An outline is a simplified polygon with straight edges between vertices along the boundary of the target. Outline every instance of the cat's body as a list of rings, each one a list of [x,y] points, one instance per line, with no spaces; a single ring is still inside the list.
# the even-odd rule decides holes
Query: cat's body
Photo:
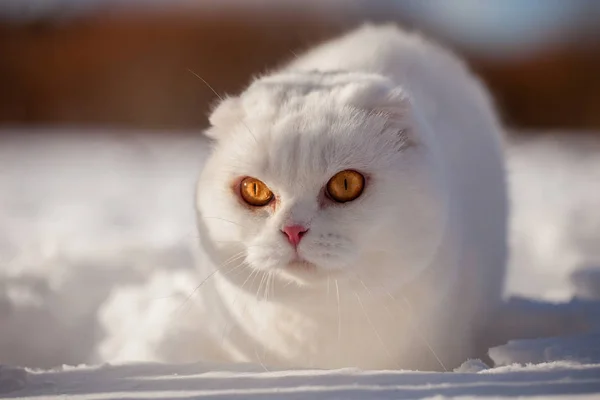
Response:
[[[456,57],[419,37],[390,26],[366,26],[303,54],[284,69],[259,78],[239,97],[225,99],[211,116],[212,127],[206,132],[218,141],[200,180],[197,201],[202,244],[218,269],[195,296],[198,314],[186,316],[174,333],[191,346],[170,355],[177,360],[254,361],[269,366],[333,368],[337,367],[447,369],[478,355],[476,335],[500,302],[505,267],[507,206],[499,124],[485,91]],[[365,176],[364,192],[352,202],[336,203],[323,193],[330,177],[343,170],[355,170]],[[249,176],[263,181],[276,196],[267,207],[245,205],[239,196],[240,180]],[[306,228],[296,252],[281,230],[290,225]]]

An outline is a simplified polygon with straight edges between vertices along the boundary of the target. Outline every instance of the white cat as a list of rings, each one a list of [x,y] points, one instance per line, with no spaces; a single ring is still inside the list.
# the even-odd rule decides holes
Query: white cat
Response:
[[[215,139],[214,149],[199,180],[197,202],[202,245],[218,268],[199,292],[199,315],[185,317],[196,347],[185,347],[178,359],[259,362],[266,366],[335,368],[342,367],[444,370],[480,354],[476,335],[500,303],[506,257],[507,206],[500,126],[486,91],[457,58],[443,48],[393,26],[366,26],[312,49],[282,69],[257,78],[241,95],[224,99],[212,113],[207,135]],[[191,328],[195,324],[209,332],[201,335]]]

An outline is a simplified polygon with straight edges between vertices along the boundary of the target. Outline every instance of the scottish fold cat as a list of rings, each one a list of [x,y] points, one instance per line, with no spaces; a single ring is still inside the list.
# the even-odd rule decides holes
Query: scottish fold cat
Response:
[[[206,134],[214,140],[214,147],[197,185],[197,208],[201,242],[215,267],[207,282],[194,298],[198,314],[189,314],[178,333],[188,332],[191,345],[180,351],[178,359],[253,362],[276,367],[449,369],[481,353],[479,334],[500,303],[506,261],[507,207],[501,131],[496,113],[485,88],[453,53],[419,36],[390,25],[366,25],[307,51],[284,67],[256,78],[240,95],[224,98],[212,112]]]

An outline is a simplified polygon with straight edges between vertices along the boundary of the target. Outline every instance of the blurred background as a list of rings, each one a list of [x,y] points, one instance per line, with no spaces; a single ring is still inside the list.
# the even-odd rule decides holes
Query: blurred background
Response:
[[[140,344],[156,345],[171,313],[202,279],[195,266],[204,260],[198,250],[193,211],[194,183],[207,151],[207,143],[200,135],[215,94],[189,70],[204,78],[219,94],[239,92],[253,75],[278,66],[307,47],[366,22],[393,22],[423,32],[460,53],[489,86],[508,130],[507,156],[511,202],[511,255],[506,295],[567,302],[574,297],[600,298],[600,23],[600,0],[65,0],[0,0],[0,362],[36,367],[146,358]]]
[[[282,63],[304,48],[366,21],[380,22],[391,21],[419,30],[448,45],[464,56],[490,86],[508,124],[521,130],[562,129],[592,130],[600,127],[600,5],[595,0],[423,0],[168,0],[1,0],[0,8],[0,125],[85,125],[168,130],[198,130],[204,126],[207,107],[214,95],[188,72],[188,68],[199,74],[219,92],[236,92],[246,83],[251,75]]]

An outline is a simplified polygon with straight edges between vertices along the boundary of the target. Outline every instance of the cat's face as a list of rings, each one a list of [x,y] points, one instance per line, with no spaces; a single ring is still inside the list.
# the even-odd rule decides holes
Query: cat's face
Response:
[[[209,134],[218,140],[199,182],[198,191],[199,219],[219,264],[234,274],[233,269],[243,262],[243,270],[275,272],[279,278],[309,285],[333,279],[356,279],[375,287],[379,285],[388,286],[391,280],[401,284],[427,265],[440,239],[445,216],[443,188],[425,138],[418,133],[406,99],[386,82],[344,75],[335,77],[312,76],[269,78],[258,81],[239,98],[225,100],[212,116]]]

